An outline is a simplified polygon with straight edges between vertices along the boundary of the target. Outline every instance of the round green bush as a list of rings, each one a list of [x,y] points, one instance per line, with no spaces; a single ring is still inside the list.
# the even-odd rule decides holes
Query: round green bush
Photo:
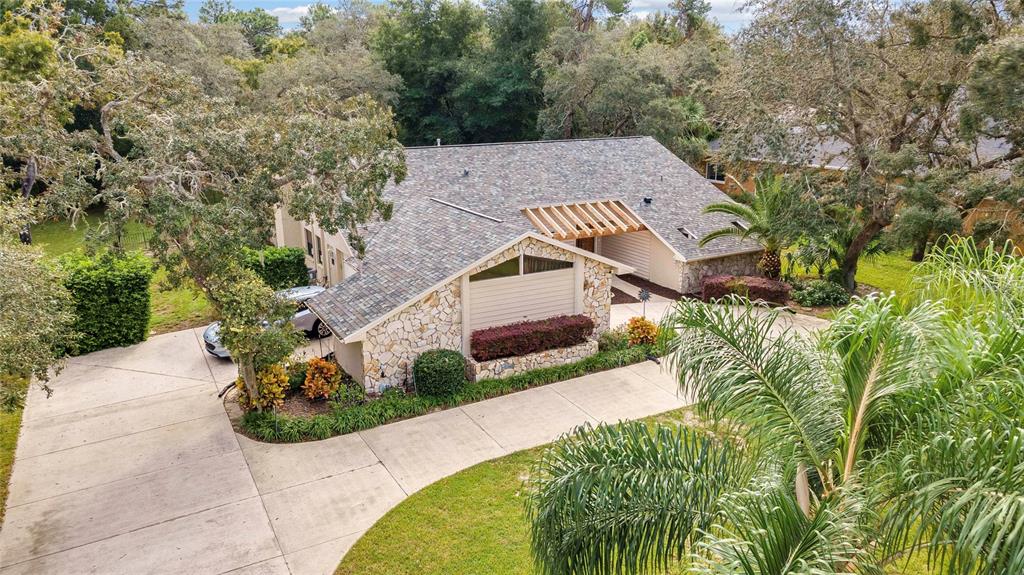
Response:
[[[433,397],[444,397],[454,395],[461,390],[466,381],[466,369],[465,358],[458,351],[442,349],[425,351],[415,360],[413,368],[413,376],[417,392],[421,395]]]
[[[841,285],[825,280],[812,280],[805,283],[791,293],[793,300],[804,306],[844,306],[850,302],[850,295]]]

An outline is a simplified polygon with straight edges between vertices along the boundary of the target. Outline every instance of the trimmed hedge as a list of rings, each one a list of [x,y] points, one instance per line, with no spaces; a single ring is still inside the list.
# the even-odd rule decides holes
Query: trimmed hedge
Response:
[[[150,318],[150,284],[154,271],[151,261],[139,252],[117,255],[106,253],[91,258],[79,252],[73,252],[60,257],[59,264],[66,273],[65,286],[70,292],[74,301],[76,320],[74,328],[80,335],[75,353],[82,354],[107,348],[128,346],[146,340]]]
[[[446,397],[458,393],[466,382],[466,364],[465,359],[460,352],[446,349],[436,349],[424,352],[415,359],[413,369],[413,380],[419,394],[431,397]]]
[[[546,350],[573,346],[584,342],[593,332],[595,324],[590,318],[584,315],[555,316],[544,320],[522,322],[474,331],[471,337],[471,356],[477,361],[485,361],[507,357],[521,356]]]
[[[502,379],[487,379],[466,383],[461,392],[448,397],[438,398],[406,394],[396,388],[387,389],[379,398],[351,406],[336,404],[331,414],[302,417],[277,414],[271,411],[246,413],[241,420],[241,428],[251,436],[263,441],[274,442],[294,442],[325,439],[332,436],[346,434],[421,415],[440,408],[453,407],[589,374],[645,361],[653,349],[646,346],[638,346],[616,351],[601,352],[574,363],[534,370]]]
[[[720,299],[732,293],[752,300],[761,300],[784,305],[789,298],[790,287],[788,283],[755,276],[743,276],[719,275],[704,278],[702,282],[702,300],[706,302]]]
[[[261,250],[245,249],[243,253],[243,264],[254,271],[269,286],[276,290],[308,285],[309,281],[309,273],[305,263],[305,253],[302,249],[293,247],[267,247]],[[260,260],[261,252],[263,257],[262,264]]]

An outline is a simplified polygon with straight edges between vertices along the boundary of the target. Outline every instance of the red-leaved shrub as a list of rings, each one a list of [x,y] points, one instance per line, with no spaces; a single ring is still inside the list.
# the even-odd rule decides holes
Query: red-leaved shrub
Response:
[[[735,294],[753,300],[761,300],[784,305],[789,298],[790,287],[788,283],[755,276],[743,276],[719,275],[706,277],[702,281],[702,299],[706,302],[722,298],[730,294]]]
[[[584,342],[593,331],[595,324],[590,318],[584,315],[572,315],[568,316],[558,316],[542,320],[524,322],[474,331],[471,337],[471,356],[478,361],[484,361],[501,358],[525,355],[551,349],[573,346]]]

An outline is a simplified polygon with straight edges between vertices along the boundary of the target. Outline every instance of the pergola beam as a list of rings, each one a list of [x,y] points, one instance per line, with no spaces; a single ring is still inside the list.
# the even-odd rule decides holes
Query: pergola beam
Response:
[[[568,203],[524,208],[523,212],[535,227],[550,237],[562,240],[570,240],[593,237],[606,236],[647,229],[636,215],[618,200],[605,200],[603,201]]]

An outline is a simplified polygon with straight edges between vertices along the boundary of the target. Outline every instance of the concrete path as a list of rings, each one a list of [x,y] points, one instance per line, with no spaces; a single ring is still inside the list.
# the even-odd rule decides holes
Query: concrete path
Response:
[[[203,353],[200,329],[160,335],[134,347],[97,352],[71,360],[64,372],[51,383],[55,393],[48,399],[36,389],[31,391],[19,440],[5,522],[0,531],[0,575],[60,573],[137,574],[169,573],[330,574],[344,554],[366,529],[408,495],[441,478],[482,461],[548,442],[582,423],[638,418],[683,406],[674,382],[652,362],[600,373],[318,442],[298,444],[261,444],[235,434],[216,392],[235,378],[235,366]],[[635,313],[619,309],[612,313],[623,321]],[[308,351],[319,352],[318,342]]]

